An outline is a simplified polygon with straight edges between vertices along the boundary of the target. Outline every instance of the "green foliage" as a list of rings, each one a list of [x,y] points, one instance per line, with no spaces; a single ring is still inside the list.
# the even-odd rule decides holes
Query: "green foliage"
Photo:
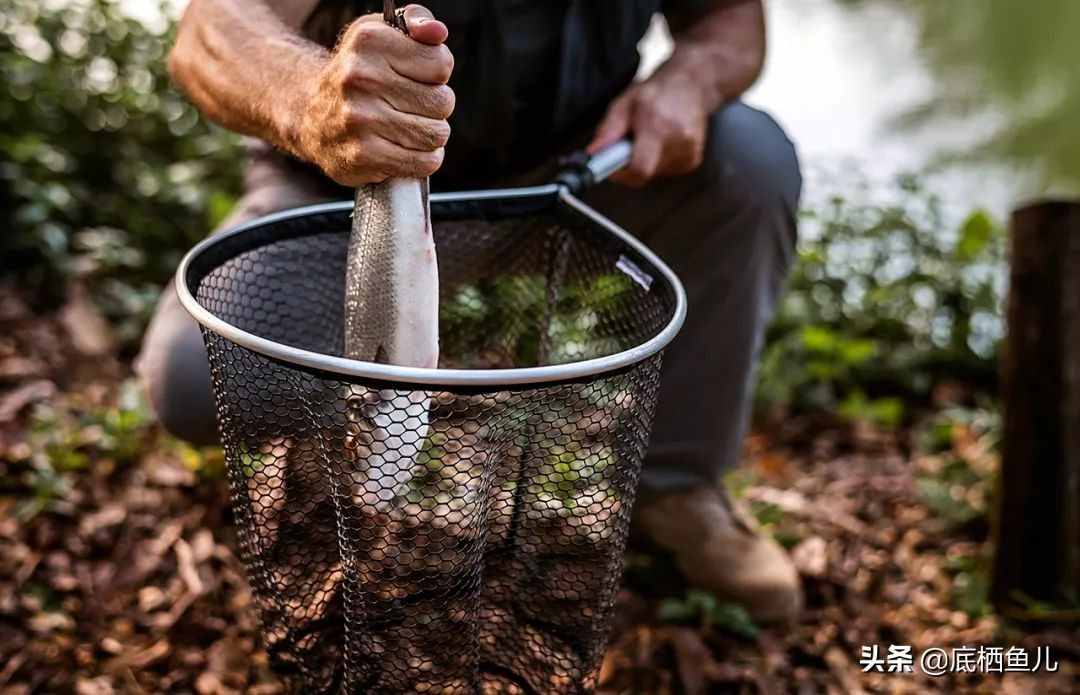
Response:
[[[804,215],[798,260],[777,318],[769,331],[761,367],[758,397],[761,405],[790,404],[798,408],[828,408],[855,419],[867,419],[883,426],[897,426],[905,416],[904,400],[926,398],[933,384],[945,378],[965,380],[985,389],[994,387],[996,351],[1002,334],[1001,307],[1005,283],[1004,232],[983,211],[972,214],[957,228],[949,228],[939,200],[911,177],[903,177],[884,202],[873,202],[874,194],[860,191],[858,201],[839,196]]]
[[[23,498],[18,513],[21,519],[27,519],[42,511],[62,511],[77,482],[92,472],[102,472],[130,464],[138,458],[145,449],[152,430],[152,420],[148,406],[134,381],[124,384],[117,406],[77,408],[67,404],[41,404],[37,406],[30,421],[25,460],[13,462],[14,477],[7,479],[0,478],[0,491],[15,490]]]
[[[202,238],[230,205],[240,184],[238,139],[205,125],[185,99],[170,87],[164,61],[172,38],[164,0],[144,0],[141,9],[162,8],[160,27],[126,17],[116,0],[6,0],[0,16],[0,202],[9,215],[8,227],[0,238],[0,255],[5,273],[14,273],[40,297],[58,300],[65,279],[75,275],[89,279],[95,295],[114,319],[135,317],[138,325],[156,298],[159,286],[173,271],[183,251]],[[139,333],[135,324],[125,337],[133,338]]]
[[[946,568],[952,575],[952,602],[957,609],[976,619],[986,616],[993,610],[990,602],[991,580],[991,561],[988,553],[950,555],[946,561]]]
[[[917,447],[921,454],[918,463],[917,487],[923,503],[940,519],[950,526],[958,527],[977,522],[986,529],[993,488],[998,470],[998,449],[1001,436],[1000,415],[994,409],[975,409],[953,408],[935,414],[918,430]]]
[[[503,276],[460,287],[453,296],[440,307],[441,341],[444,353],[457,356],[471,366],[484,365],[484,361],[498,360],[501,367],[562,363],[610,354],[625,348],[619,341],[594,329],[625,315],[625,305],[634,301],[635,286],[629,278],[620,274],[609,274],[561,286],[549,310],[548,281],[542,274],[520,274]]]
[[[711,593],[699,590],[688,590],[684,598],[667,598],[659,605],[658,618],[665,622],[694,624],[705,629],[715,628],[748,639],[755,639],[759,633],[759,629],[745,609],[735,604],[722,603]]]

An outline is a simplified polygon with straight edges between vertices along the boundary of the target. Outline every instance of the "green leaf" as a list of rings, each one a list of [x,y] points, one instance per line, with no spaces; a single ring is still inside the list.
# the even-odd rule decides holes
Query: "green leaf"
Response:
[[[678,598],[671,597],[663,600],[659,606],[658,611],[658,617],[661,621],[671,623],[685,623],[690,622],[699,617],[699,611],[698,607],[688,602]]]
[[[717,605],[710,613],[710,623],[717,628],[747,639],[755,639],[760,631],[745,608],[736,604],[725,603]]]
[[[210,196],[208,202],[208,224],[210,229],[217,228],[225,220],[235,207],[236,199],[235,197],[223,191],[214,191]]]
[[[870,406],[870,418],[878,425],[892,429],[897,427],[902,423],[905,412],[905,406],[903,401],[898,398],[881,398],[873,401]]]
[[[971,214],[962,225],[958,242],[955,251],[956,258],[960,261],[965,263],[973,261],[986,249],[996,232],[996,227],[991,217],[984,211],[980,210]]]
[[[813,352],[826,353],[831,353],[835,351],[837,343],[837,337],[835,333],[828,328],[823,326],[811,325],[804,328],[802,332],[802,341],[804,346],[809,350]]]
[[[856,366],[864,364],[875,357],[878,352],[878,347],[875,341],[867,339],[849,339],[841,342],[839,346],[839,352],[841,360],[848,366]]]

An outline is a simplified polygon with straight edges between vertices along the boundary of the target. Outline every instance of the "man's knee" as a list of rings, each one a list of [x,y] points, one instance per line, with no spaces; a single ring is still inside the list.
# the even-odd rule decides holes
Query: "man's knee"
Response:
[[[743,203],[769,209],[781,204],[793,217],[797,210],[802,187],[802,177],[797,153],[793,144],[781,127],[770,115],[737,101],[713,115],[711,122],[707,167],[716,178],[724,196],[737,195]]]
[[[163,427],[172,435],[196,445],[208,445],[216,443],[218,438],[208,364],[201,334],[196,323],[187,315],[170,287],[164,293],[158,309],[145,337],[136,365],[136,370],[150,401],[151,406]]]

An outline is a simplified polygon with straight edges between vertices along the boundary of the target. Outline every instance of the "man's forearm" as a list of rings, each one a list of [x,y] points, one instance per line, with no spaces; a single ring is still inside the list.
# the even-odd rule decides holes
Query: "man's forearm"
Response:
[[[328,51],[301,37],[297,29],[303,20],[302,11],[305,0],[282,4],[286,9],[273,9],[261,0],[192,0],[181,24],[169,65],[173,78],[207,117],[231,130],[258,137],[301,157],[295,132],[297,120],[303,112],[307,95],[297,86],[313,84],[317,75],[328,59]]]
[[[693,82],[701,90],[706,103],[714,110],[745,92],[759,77],[764,64],[766,45],[765,23],[762,0],[718,0],[713,8],[694,20],[676,24],[674,53],[658,74],[678,75]]]

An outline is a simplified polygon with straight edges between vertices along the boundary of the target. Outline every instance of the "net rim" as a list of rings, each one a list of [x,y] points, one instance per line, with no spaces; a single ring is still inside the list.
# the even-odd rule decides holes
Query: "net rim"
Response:
[[[499,387],[580,380],[630,368],[654,356],[666,348],[677,335],[685,322],[688,301],[684,286],[672,269],[644,244],[629,233],[594,210],[562,186],[552,184],[547,186],[508,190],[471,191],[432,194],[431,203],[449,203],[491,199],[555,195],[564,203],[628,245],[662,275],[675,295],[675,308],[667,325],[651,339],[637,346],[608,356],[563,364],[537,367],[502,369],[437,369],[403,367],[355,360],[304,350],[263,338],[224,321],[200,305],[188,286],[188,271],[198,257],[224,241],[272,224],[311,215],[346,212],[352,209],[353,202],[345,201],[300,207],[261,217],[205,239],[185,255],[176,272],[174,285],[184,309],[204,328],[240,346],[284,363],[355,379],[434,386]]]

